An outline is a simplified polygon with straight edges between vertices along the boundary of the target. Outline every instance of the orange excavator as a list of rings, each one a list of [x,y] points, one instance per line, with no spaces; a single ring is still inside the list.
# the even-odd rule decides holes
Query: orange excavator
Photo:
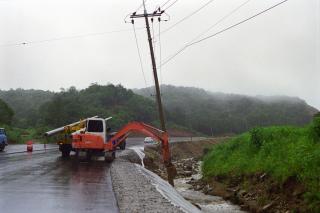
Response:
[[[92,155],[104,156],[106,161],[111,161],[115,159],[116,151],[117,147],[125,147],[126,139],[132,132],[136,132],[141,133],[154,139],[161,142],[161,146],[163,158],[163,162],[168,170],[168,178],[170,181],[169,170],[175,170],[171,162],[171,158],[168,138],[168,134],[165,132],[142,122],[130,122],[114,134],[110,133],[111,128],[108,124],[111,117],[105,119],[95,116],[56,129],[45,133],[45,136],[52,136],[58,134],[62,135],[61,139],[58,141],[59,147],[63,157],[69,156],[71,151],[75,151],[76,156],[85,155],[87,159],[90,159]],[[174,172],[170,172],[172,177]]]

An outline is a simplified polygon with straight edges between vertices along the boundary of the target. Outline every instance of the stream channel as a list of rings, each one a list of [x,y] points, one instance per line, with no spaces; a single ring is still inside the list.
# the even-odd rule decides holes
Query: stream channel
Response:
[[[196,191],[192,189],[192,185],[188,183],[191,180],[197,180],[202,177],[201,172],[201,162],[198,162],[198,169],[197,174],[190,176],[192,177],[179,178],[174,180],[175,185],[174,189],[166,182],[154,173],[144,168],[143,160],[144,156],[144,148],[140,146],[136,146],[134,147],[130,147],[130,149],[134,150],[140,158],[142,163],[142,170],[148,178],[150,178],[152,183],[156,186],[157,189],[163,196],[174,204],[180,206],[183,211],[188,212],[192,212],[215,213],[243,213],[239,206],[233,204],[227,201],[222,198],[217,196],[207,195],[200,191]],[[199,208],[194,208],[197,206]]]

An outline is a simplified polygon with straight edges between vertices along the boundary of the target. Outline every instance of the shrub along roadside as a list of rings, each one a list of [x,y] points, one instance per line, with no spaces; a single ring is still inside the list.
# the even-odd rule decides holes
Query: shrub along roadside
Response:
[[[294,178],[306,188],[304,195],[305,200],[309,205],[310,210],[316,211],[320,211],[320,117],[315,117],[313,123],[303,128],[291,127],[278,127],[256,128],[247,133],[241,135],[225,143],[214,146],[210,152],[204,157],[203,172],[205,178],[217,176],[245,176],[264,173],[268,174],[272,178],[280,184],[282,184],[290,178]]]
[[[32,140],[36,142],[44,142],[45,140],[44,136],[43,138],[43,133],[48,129],[46,128],[40,127],[36,128],[24,129],[8,126],[9,125],[0,124],[1,129],[2,128],[5,128],[8,139],[8,143],[11,144],[20,144],[24,143],[29,140]]]

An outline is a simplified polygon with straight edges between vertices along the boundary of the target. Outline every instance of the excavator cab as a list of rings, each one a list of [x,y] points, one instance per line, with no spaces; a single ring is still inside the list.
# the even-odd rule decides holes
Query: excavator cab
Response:
[[[87,122],[85,133],[94,135],[99,136],[106,142],[106,135],[107,129],[105,120],[101,118],[91,118],[93,119],[88,119]]]

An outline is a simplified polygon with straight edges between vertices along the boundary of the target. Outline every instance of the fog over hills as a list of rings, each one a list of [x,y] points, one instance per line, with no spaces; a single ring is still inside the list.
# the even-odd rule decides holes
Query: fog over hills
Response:
[[[205,90],[201,88],[191,87],[176,86],[170,85],[161,85],[162,98],[172,98],[176,97],[183,98],[188,98],[192,97],[201,100],[210,100],[215,101],[213,100],[222,101],[239,100],[245,98],[262,101],[266,103],[275,103],[277,102],[290,103],[294,104],[295,103],[305,104],[309,106],[311,111],[314,113],[320,111],[312,106],[308,105],[305,100],[298,97],[288,96],[283,95],[269,96],[260,95],[252,96],[237,94],[217,92],[213,92]],[[134,92],[140,95],[146,96],[147,97],[151,97],[155,95],[155,91],[154,87],[149,87],[147,88],[137,89],[133,89]],[[170,97],[166,96],[166,94],[170,94]]]
[[[297,97],[279,96],[252,96],[233,94],[226,94],[218,92],[210,92],[203,89],[188,87],[177,87],[169,85],[161,85],[163,102],[167,111],[169,112],[167,116],[168,120],[175,120],[178,124],[190,126],[202,132],[217,134],[225,132],[239,133],[256,126],[283,125],[303,125],[310,122],[314,114],[319,111],[315,108],[310,106],[303,100]],[[140,89],[135,89],[134,92],[149,98],[154,99],[154,95],[150,95],[150,93],[154,94],[154,87]]]

